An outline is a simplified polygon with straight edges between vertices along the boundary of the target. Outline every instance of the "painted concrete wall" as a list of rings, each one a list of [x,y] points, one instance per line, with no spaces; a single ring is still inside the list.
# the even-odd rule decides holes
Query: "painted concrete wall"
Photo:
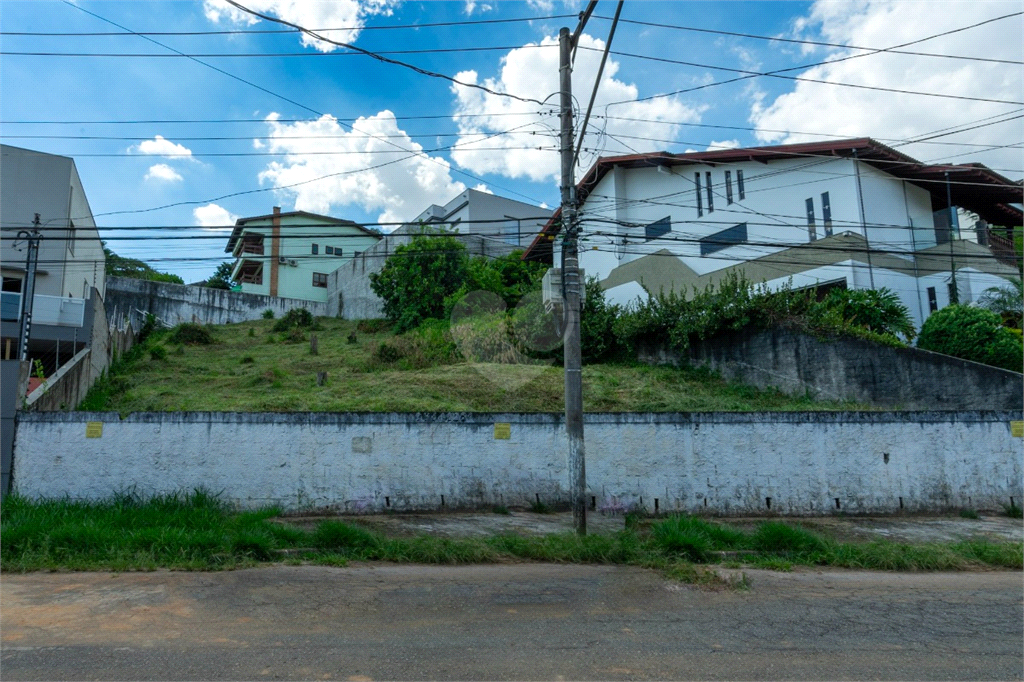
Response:
[[[131,316],[137,311],[152,314],[169,326],[185,322],[196,322],[204,324],[226,324],[259,319],[267,309],[273,310],[277,318],[294,308],[306,308],[315,316],[327,316],[327,308],[325,304],[305,300],[273,297],[194,286],[190,286],[125,278],[111,277],[107,281],[106,314],[110,320],[120,319]]]
[[[40,213],[40,229],[44,237],[40,244],[35,294],[84,298],[93,287],[104,293],[104,256],[90,208],[73,160],[69,158],[0,144],[0,218],[5,238],[11,232],[31,228],[35,213]],[[26,250],[13,249],[14,241],[5,239],[0,247],[0,261],[5,276],[24,278]],[[70,241],[72,223],[76,239]]]
[[[330,506],[347,512],[527,505],[538,499],[549,504],[567,504],[565,434],[559,414],[342,414],[135,413],[122,420],[116,413],[52,413],[19,415],[14,453],[14,483],[19,493],[31,497],[101,498],[126,488],[149,494],[204,486],[243,506],[278,504],[287,509]],[[1012,436],[1010,421],[1022,419],[1016,412],[592,414],[586,416],[588,494],[597,509],[625,509],[638,504],[649,510],[746,514],[770,511],[786,514],[889,512],[953,508],[997,509],[1022,497],[1022,440]],[[101,422],[102,436],[87,438],[88,422]],[[495,424],[509,424],[510,438],[496,439]]]
[[[729,332],[693,345],[689,353],[689,363],[707,365],[729,379],[764,388],[776,388],[790,394],[810,394],[820,399],[844,400],[903,410],[1024,410],[1024,378],[1022,374],[916,348],[893,348],[858,339],[844,338],[823,341],[809,335],[777,328],[755,332]],[[679,364],[679,356],[655,347],[640,350],[639,359],[654,364]]]

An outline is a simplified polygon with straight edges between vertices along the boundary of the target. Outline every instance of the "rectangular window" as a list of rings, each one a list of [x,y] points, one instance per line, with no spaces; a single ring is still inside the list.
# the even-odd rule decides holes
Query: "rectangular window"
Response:
[[[743,243],[747,241],[747,223],[741,223],[727,229],[711,235],[700,240],[700,244],[701,256],[706,256],[734,245]]]
[[[0,294],[0,317],[4,320],[18,320],[21,313],[21,299],[22,281],[20,278],[2,277],[2,294]]]
[[[928,287],[927,290],[929,309],[930,312],[935,312],[938,308],[936,291],[936,287]]]
[[[806,202],[807,223],[809,238],[810,241],[815,241],[817,238],[814,209],[813,198],[807,198],[805,204]]]
[[[703,215],[702,196],[701,174],[697,172],[694,179],[695,185],[697,214],[699,218]]]
[[[325,254],[328,255],[334,255],[334,247],[329,245],[325,247]]]
[[[705,176],[706,184],[706,194],[709,213],[714,211],[713,194],[712,174],[708,171]]]
[[[733,191],[732,184],[731,171],[726,170],[725,173],[725,184],[727,204],[733,204]]]
[[[825,236],[828,237],[833,235],[832,215],[831,212],[829,192],[825,192],[821,194],[822,210]]]
[[[741,200],[745,199],[744,177],[742,170],[737,170],[737,182],[739,198]]]
[[[344,256],[343,255],[343,249],[340,247],[335,247],[334,250],[334,255],[340,257]]]
[[[312,244],[311,247],[311,254],[314,255],[318,255],[318,244]]]
[[[327,286],[328,275],[324,273],[320,273],[314,272],[312,275],[312,287],[326,288]]]
[[[645,226],[645,237],[646,241],[654,240],[664,236],[671,232],[671,220],[669,215],[659,220]]]

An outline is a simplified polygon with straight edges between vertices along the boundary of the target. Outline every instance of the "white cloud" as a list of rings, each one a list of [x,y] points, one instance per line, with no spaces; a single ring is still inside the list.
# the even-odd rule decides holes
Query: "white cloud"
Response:
[[[161,181],[174,182],[183,180],[182,176],[167,164],[161,164],[152,165],[144,177],[145,180],[157,180]]]
[[[554,8],[554,0],[527,0],[527,4],[532,10],[550,13]]]
[[[489,4],[479,4],[474,0],[465,0],[464,7],[464,11],[467,16],[472,15],[478,8],[481,13],[491,11],[494,7]]]
[[[494,194],[492,190],[484,183],[478,183],[473,189],[480,192],[488,194]]]
[[[869,136],[891,144],[929,132],[966,124],[1016,109],[1013,105],[912,95],[798,82],[790,92],[774,98],[753,99],[750,120],[757,128],[756,137],[764,143],[788,143],[822,140],[821,134],[851,137]],[[949,0],[940,4],[910,0],[879,0],[839,3],[817,0],[806,17],[794,24],[803,33],[817,29],[816,39],[843,44],[883,48],[1008,14],[1008,2],[975,0]],[[796,75],[809,78],[931,93],[1020,101],[1024,79],[1019,65],[887,53],[822,65]],[[905,49],[933,53],[1021,60],[1022,19],[1018,16],[924,42]],[[1021,169],[1020,149],[990,150],[974,146],[963,147],[922,143],[898,147],[902,151],[922,160],[979,161],[996,168]],[[988,126],[938,140],[979,145],[1019,142],[1024,136],[1024,126],[1019,119],[1005,124]],[[860,53],[856,50],[831,50],[835,57]]]
[[[368,17],[375,15],[390,16],[398,0],[248,0],[244,4],[252,10],[281,19],[314,31],[325,37],[344,43],[352,43],[357,39]],[[237,9],[222,0],[204,0],[204,13],[208,20],[215,23],[222,22],[247,25],[252,25],[260,21],[257,17]],[[339,48],[335,45],[314,39],[306,34],[301,34],[302,45],[311,46],[322,52],[330,52]]]
[[[342,128],[334,117],[326,115],[317,120],[286,124],[278,123],[276,114],[267,117],[271,135],[265,142],[270,152],[287,154],[283,161],[272,162],[260,175],[260,180],[269,182],[294,198],[295,209],[327,214],[337,207],[357,206],[367,211],[380,211],[378,220],[384,223],[411,220],[433,203],[442,203],[465,189],[465,185],[452,179],[447,160],[422,154],[410,156],[409,151],[422,152],[422,146],[414,142],[398,127],[393,113],[386,110],[373,116],[358,118],[350,132]],[[320,136],[314,143],[303,136]],[[304,154],[313,150],[332,154]]]
[[[495,173],[515,178],[525,177],[537,181],[555,178],[559,171],[559,157],[556,151],[558,120],[554,115],[537,115],[537,104],[491,94],[475,88],[452,85],[456,99],[456,114],[471,114],[472,118],[457,118],[461,135],[451,156],[459,165],[478,173]],[[703,108],[687,106],[674,97],[638,102],[638,86],[616,79],[620,63],[610,58],[605,67],[589,130],[584,142],[583,167],[587,167],[597,156],[664,149],[668,144],[638,138],[676,139],[680,126],[665,125],[656,121],[699,122]],[[502,60],[501,73],[496,77],[481,80],[475,70],[456,74],[458,80],[481,84],[492,90],[541,101],[558,91],[558,37],[546,37],[539,43],[512,50]],[[597,72],[604,43],[584,33],[573,71],[573,94],[583,107],[588,102]],[[607,110],[613,118],[603,119],[606,103],[625,102]],[[548,112],[554,114],[557,97],[551,97]],[[512,132],[494,137],[488,136],[508,130]],[[645,119],[655,123],[618,119]]]
[[[730,139],[732,140],[714,141],[710,142],[707,148],[710,151],[726,149],[733,149],[741,147],[741,143],[736,139]]]
[[[218,228],[230,230],[239,217],[216,204],[210,203],[193,209],[193,216],[195,224],[206,229],[217,230]]]
[[[129,148],[129,151],[134,151],[146,155],[151,155],[164,156],[170,158],[192,158],[192,151],[186,147],[180,144],[174,143],[160,135],[156,135],[152,140],[145,140],[140,143]]]

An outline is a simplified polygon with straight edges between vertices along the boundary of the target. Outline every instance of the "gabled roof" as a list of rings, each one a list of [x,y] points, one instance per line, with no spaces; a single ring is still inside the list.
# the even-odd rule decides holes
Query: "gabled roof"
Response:
[[[256,221],[272,221],[276,216],[282,218],[287,217],[300,216],[323,223],[356,228],[368,235],[379,239],[381,235],[352,221],[303,211],[294,211],[260,216],[248,217],[238,219],[225,248],[225,252],[233,253],[236,242],[240,237],[245,226]]]
[[[896,177],[904,179],[929,191],[942,206],[946,204],[947,176],[951,182],[949,188],[953,204],[972,211],[990,223],[1008,226],[1021,225],[1022,211],[1011,205],[1023,201],[1021,182],[1014,182],[981,164],[926,164],[870,138],[856,138],[843,140],[747,148],[721,149],[680,154],[661,152],[600,158],[577,184],[576,194],[580,205],[597,184],[616,166],[626,168],[648,168],[666,166],[722,164],[752,161],[763,163],[782,159],[835,157],[840,158],[856,158]],[[560,231],[562,210],[558,208],[524,254],[523,259],[546,259],[550,257],[552,237]]]

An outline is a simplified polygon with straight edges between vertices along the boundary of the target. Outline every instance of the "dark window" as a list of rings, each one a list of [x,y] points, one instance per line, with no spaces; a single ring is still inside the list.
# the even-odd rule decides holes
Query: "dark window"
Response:
[[[311,254],[314,255],[318,255],[318,244],[312,244],[311,247]]]
[[[725,183],[727,204],[733,204],[733,191],[732,184],[731,171],[726,170],[725,173]]]
[[[741,200],[745,199],[744,177],[742,170],[737,170],[737,182],[739,198]]]
[[[698,171],[695,175],[695,180],[696,204],[698,217],[703,216],[702,196],[701,175]]]
[[[670,216],[667,216],[659,220],[645,226],[645,239],[649,241],[663,237],[671,231],[671,223]]]
[[[705,176],[706,184],[706,192],[708,208],[709,213],[714,211],[713,194],[712,174],[708,171]]]
[[[935,312],[938,308],[936,292],[936,287],[928,287],[927,290],[929,309],[930,312]]]
[[[2,277],[2,292],[15,292],[20,293],[22,289],[22,278]]]
[[[703,256],[711,254],[734,245],[743,243],[747,241],[747,223],[741,223],[727,229],[700,239],[701,256]]]
[[[327,286],[328,275],[324,273],[320,273],[314,272],[312,275],[312,286],[322,288],[326,288]]]
[[[325,254],[328,255],[334,255],[334,247],[329,245],[325,247]]]
[[[833,231],[832,218],[829,193],[824,191],[821,196],[823,219],[825,236],[828,237],[833,235]]]
[[[341,247],[335,247],[334,250],[334,255],[338,256],[339,257],[343,256],[343,251]]]
[[[814,209],[813,198],[807,198],[805,203],[806,203],[807,222],[809,237],[810,241],[815,241],[817,238]]]

